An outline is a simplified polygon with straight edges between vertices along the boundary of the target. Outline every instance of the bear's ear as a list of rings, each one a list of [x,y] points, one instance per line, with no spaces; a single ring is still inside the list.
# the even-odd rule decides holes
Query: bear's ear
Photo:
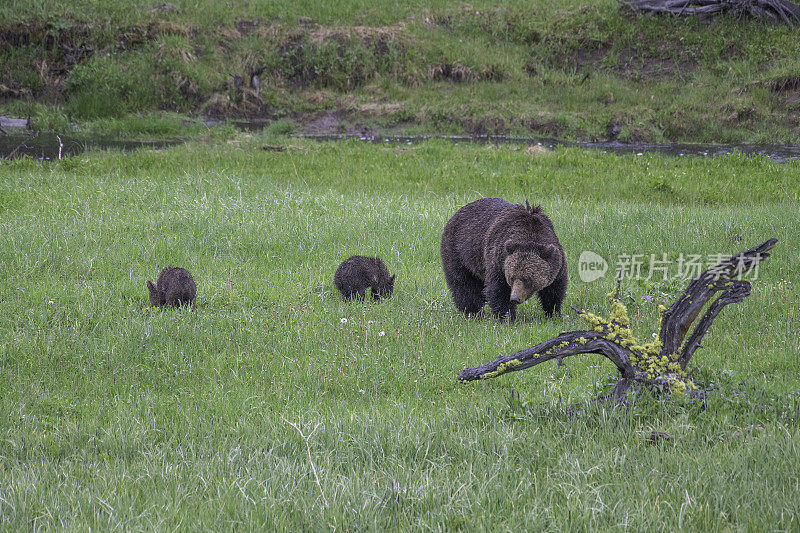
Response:
[[[540,257],[544,258],[548,258],[557,256],[557,247],[552,244],[546,244],[537,246],[537,250]]]
[[[506,241],[504,245],[506,253],[510,255],[511,254],[519,247],[518,243],[515,242],[511,239],[510,239]]]
[[[559,246],[555,244],[549,244],[543,247],[543,258],[549,258],[551,266],[556,269],[560,268],[561,262],[563,258]],[[558,266],[556,267],[556,263]]]

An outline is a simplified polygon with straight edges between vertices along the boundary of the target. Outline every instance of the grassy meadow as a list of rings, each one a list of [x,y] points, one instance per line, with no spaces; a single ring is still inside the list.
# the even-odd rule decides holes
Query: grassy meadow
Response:
[[[800,268],[800,166],[754,157],[685,158],[618,156],[574,149],[528,154],[523,147],[460,145],[434,140],[416,146],[331,143],[242,134],[223,140],[128,154],[96,152],[49,163],[17,159],[0,163],[0,529],[369,530],[615,530],[790,531],[800,529],[800,321],[797,285]],[[754,281],[751,296],[721,312],[694,358],[695,381],[714,392],[705,405],[644,394],[627,410],[587,407],[572,413],[567,407],[606,392],[616,369],[601,356],[587,355],[468,385],[456,383],[457,372],[585,325],[573,312],[548,321],[534,300],[520,306],[517,324],[463,317],[455,310],[444,282],[438,250],[442,226],[459,206],[485,195],[541,204],[551,217],[569,258],[571,280],[565,303],[605,315],[613,273],[591,284],[580,281],[576,264],[582,250],[592,250],[610,261],[622,254],[732,254],[776,236],[780,241]],[[352,254],[380,255],[397,278],[394,295],[383,303],[343,303],[332,282],[337,264]],[[635,334],[647,339],[658,325],[658,305],[678,297],[686,282],[627,279],[622,288]],[[195,312],[150,309],[145,283],[167,265],[188,267],[199,285]],[[650,442],[653,431],[668,432],[671,438]]]

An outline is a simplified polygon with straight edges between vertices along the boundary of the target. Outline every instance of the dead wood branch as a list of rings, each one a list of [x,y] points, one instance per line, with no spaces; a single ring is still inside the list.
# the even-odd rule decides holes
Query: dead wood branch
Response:
[[[776,23],[785,23],[794,29],[795,23],[800,22],[800,5],[790,0],[621,0],[621,4],[638,12],[651,13],[662,13],[680,16],[690,16],[709,17],[725,13],[729,13],[742,17],[750,17],[765,20]]]
[[[617,281],[617,288],[608,295],[611,311],[609,320],[573,307],[575,311],[591,325],[592,329],[567,332],[549,340],[475,368],[465,368],[457,378],[462,382],[492,378],[508,372],[522,370],[556,358],[560,365],[564,357],[593,353],[603,355],[614,363],[620,373],[620,379],[611,395],[617,401],[623,401],[631,384],[635,382],[664,385],[677,394],[695,389],[686,368],[691,358],[714,319],[725,305],[740,302],[750,294],[750,282],[739,278],[747,272],[758,268],[760,262],[766,259],[778,240],[773,238],[760,245],[738,253],[710,268],[691,281],[684,292],[670,308],[664,310],[657,340],[641,345],[630,331],[626,307],[619,299],[620,277]],[[719,292],[718,297],[711,303],[688,339],[684,342],[687,333],[703,308]]]

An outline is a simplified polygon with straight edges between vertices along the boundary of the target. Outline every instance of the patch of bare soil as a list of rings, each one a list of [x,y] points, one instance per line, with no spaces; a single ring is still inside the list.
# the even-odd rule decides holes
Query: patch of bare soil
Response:
[[[792,92],[800,90],[800,74],[795,76],[786,76],[782,78],[775,80],[770,87],[772,91],[779,93],[783,93]]]
[[[259,21],[256,19],[241,19],[235,22],[235,26],[240,35],[247,35],[251,33],[256,30],[259,26]]]
[[[447,64],[431,66],[428,70],[428,78],[435,81],[446,81],[454,83],[458,83],[476,81],[477,77],[469,67],[456,63],[447,63]]]
[[[523,124],[527,130],[533,133],[539,134],[552,137],[559,137],[564,130],[564,126],[557,121],[543,117],[527,117],[522,119]]]
[[[698,65],[694,60],[688,59],[676,60],[670,50],[664,48],[661,56],[646,56],[631,49],[625,49],[619,52],[614,61],[608,60],[611,49],[606,45],[592,46],[576,50],[570,54],[554,56],[552,60],[553,66],[557,68],[580,71],[597,70],[610,70],[628,79],[658,79],[681,75],[693,72]]]
[[[553,68],[565,70],[584,70],[587,68],[598,69],[601,65],[601,63],[608,53],[609,48],[605,46],[581,48],[569,53],[557,52],[548,60],[549,65]],[[534,64],[530,62],[525,68],[529,75],[533,75],[536,69]]]
[[[306,133],[317,134],[342,133],[346,130],[345,122],[349,115],[347,111],[340,109],[317,113],[307,114],[298,118],[299,129]]]
[[[645,57],[638,54],[631,50],[624,50],[619,56],[618,64],[616,70],[624,77],[631,79],[653,79],[664,78],[683,75],[693,72],[697,66],[696,62],[688,59],[677,61],[673,58],[668,56],[656,57]]]
[[[499,82],[508,78],[508,73],[501,67],[497,65],[490,65],[482,68],[476,71],[466,66],[456,63],[444,63],[446,64],[433,65],[429,67],[427,75],[428,79],[435,81],[444,81],[456,83],[482,81]]]
[[[787,108],[791,108],[793,109],[800,108],[800,75],[790,75],[773,81],[770,87],[771,90],[777,94]]]
[[[567,58],[567,64],[575,67],[579,70],[582,70],[587,67],[591,67],[594,69],[598,69],[608,53],[608,47],[602,46],[604,47],[593,49],[577,49],[571,56]]]
[[[509,133],[509,128],[505,120],[501,117],[462,117],[459,121],[469,134],[474,135],[502,135]]]
[[[383,117],[391,115],[403,108],[402,104],[398,103],[368,103],[357,106],[358,111],[372,116]]]

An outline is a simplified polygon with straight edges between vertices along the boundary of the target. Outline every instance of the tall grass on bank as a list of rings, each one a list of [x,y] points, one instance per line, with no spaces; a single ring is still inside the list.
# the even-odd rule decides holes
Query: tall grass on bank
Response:
[[[533,156],[514,146],[456,146],[436,141],[409,148],[238,136],[230,142],[128,154],[96,153],[51,163],[20,160],[0,165],[0,473],[0,522],[3,528],[92,528],[443,529],[797,529],[800,510],[798,463],[798,328],[798,166],[738,155],[714,159],[616,156],[570,149]],[[602,313],[612,274],[594,283],[581,283],[576,264],[582,250],[592,250],[612,262],[622,254],[730,254],[775,235],[780,243],[753,283],[753,295],[721,313],[696,358],[698,380],[715,392],[705,405],[645,396],[626,412],[591,407],[572,413],[565,407],[601,393],[614,369],[601,357],[592,355],[467,386],[455,383],[457,371],[583,325],[573,314],[547,321],[534,301],[522,305],[517,324],[462,317],[453,307],[441,272],[438,245],[442,225],[459,206],[484,195],[543,204],[567,251],[571,280],[566,303]],[[355,253],[380,255],[397,278],[394,295],[381,304],[343,303],[331,282],[338,262]],[[168,264],[188,267],[199,284],[196,311],[160,312],[149,308],[145,283]],[[682,282],[628,279],[622,287],[635,332],[645,338],[658,324],[658,303],[668,303],[684,289]],[[669,433],[670,439],[653,440],[653,431]]]

